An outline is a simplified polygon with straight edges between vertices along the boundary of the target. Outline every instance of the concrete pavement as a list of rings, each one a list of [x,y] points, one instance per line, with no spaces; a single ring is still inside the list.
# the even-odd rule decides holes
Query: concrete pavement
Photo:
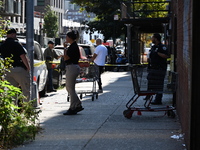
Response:
[[[129,72],[105,72],[102,76],[103,86],[104,92],[98,95],[98,99],[93,101],[91,100],[91,96],[87,95],[83,95],[82,104],[85,109],[76,115],[70,116],[64,116],[63,114],[69,107],[69,102],[67,102],[67,93],[65,89],[58,90],[57,92],[48,94],[49,96],[41,99],[43,105],[41,106],[42,112],[39,117],[41,126],[43,128],[42,132],[37,135],[35,141],[26,144],[12,150],[184,150],[184,140],[171,138],[172,136],[181,134],[181,128],[177,117],[175,118],[164,116],[164,112],[142,112],[142,116],[138,116],[136,112],[134,112],[132,118],[128,119],[123,116],[123,112],[126,108],[125,106],[128,100],[134,95],[133,91],[133,87],[130,74]],[[86,82],[84,83],[78,83],[76,89],[79,90],[88,87],[91,91],[92,82]],[[169,105],[172,100],[172,95],[168,94],[165,94],[163,100],[163,105]],[[144,101],[142,96],[137,102],[137,105],[143,107]]]

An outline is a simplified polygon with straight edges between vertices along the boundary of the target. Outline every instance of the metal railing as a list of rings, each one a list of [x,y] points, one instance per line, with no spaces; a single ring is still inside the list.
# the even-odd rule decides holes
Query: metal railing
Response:
[[[121,19],[136,19],[153,18],[164,18],[169,17],[170,9],[170,3],[169,1],[161,2],[139,2],[133,1],[135,2],[122,2],[121,7]]]

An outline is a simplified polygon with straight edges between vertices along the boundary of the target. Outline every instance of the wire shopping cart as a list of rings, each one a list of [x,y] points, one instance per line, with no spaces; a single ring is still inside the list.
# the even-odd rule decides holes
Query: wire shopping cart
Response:
[[[79,61],[80,70],[80,74],[77,79],[76,78],[77,83],[81,83],[79,85],[80,88],[82,85],[82,89],[81,90],[77,88],[76,89],[77,95],[78,93],[81,100],[83,98],[83,94],[87,95],[91,95],[92,97],[92,101],[94,101],[94,98],[98,99],[98,94],[96,86],[98,79],[98,66],[94,65],[96,64],[90,63],[91,62],[84,60],[86,61]],[[85,83],[90,83],[88,82],[92,83],[92,88],[90,84],[89,86],[89,90],[87,87],[88,87],[88,84],[86,85]],[[67,101],[69,101],[69,96],[68,94]]]
[[[131,118],[134,111],[137,111],[138,115],[141,115],[141,111],[152,111],[150,112],[164,111],[166,116],[167,115],[174,118],[175,116],[174,109],[176,109],[172,106],[158,107],[154,108],[150,106],[151,102],[153,98],[153,95],[160,93],[173,93],[176,91],[177,79],[177,73],[175,72],[170,72],[167,76],[165,70],[148,69],[148,65],[135,65],[131,67],[131,74],[134,91],[134,96],[127,102],[126,106],[127,110],[124,110],[123,114],[126,118],[130,119]],[[144,107],[137,107],[134,105],[140,96],[145,96],[147,97],[144,103]]]

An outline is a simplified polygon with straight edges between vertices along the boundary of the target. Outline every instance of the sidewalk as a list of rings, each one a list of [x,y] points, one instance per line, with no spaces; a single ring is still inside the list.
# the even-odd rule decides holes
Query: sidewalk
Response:
[[[124,72],[106,72],[102,75],[102,79],[104,92],[99,95],[97,100],[92,101],[91,96],[83,95],[82,104],[85,109],[74,116],[66,116],[62,115],[69,107],[69,102],[67,102],[67,94],[65,88],[54,93],[50,93],[48,97],[40,98],[43,103],[41,108],[42,112],[40,115],[40,120],[41,126],[44,130],[39,134],[36,137],[35,141],[29,143],[12,150],[183,150],[186,148],[181,145],[184,144],[183,140],[177,140],[170,137],[181,133],[181,128],[177,118],[172,118],[164,116],[164,112],[142,112],[142,116],[138,116],[136,112],[134,112],[132,118],[128,119],[123,116],[123,111],[127,109],[125,106],[127,102],[134,94],[130,73]],[[163,99],[163,106],[171,103],[172,95],[166,94]],[[144,102],[141,96],[137,103],[139,106],[143,107]],[[81,83],[77,83],[77,89],[83,87]],[[88,86],[93,84],[91,82],[87,82]]]

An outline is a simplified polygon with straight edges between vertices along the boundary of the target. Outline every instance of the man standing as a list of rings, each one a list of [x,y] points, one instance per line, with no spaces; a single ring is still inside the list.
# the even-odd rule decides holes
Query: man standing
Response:
[[[152,43],[154,44],[151,49],[149,56],[149,73],[147,78],[148,80],[148,90],[157,91],[158,91],[158,93],[153,101],[150,103],[156,105],[162,104],[162,95],[163,97],[162,91],[163,93],[164,80],[167,68],[168,48],[163,44],[161,42],[161,38],[160,34],[156,33],[152,36]]]
[[[5,59],[6,58],[8,57],[12,59],[13,61],[12,66],[14,67],[9,69],[11,71],[6,73],[6,78],[13,86],[18,87],[20,86],[22,90],[23,95],[26,96],[27,99],[23,100],[27,102],[30,100],[30,72],[29,74],[30,69],[30,65],[29,60],[26,54],[28,53],[18,41],[16,37],[16,31],[15,29],[11,29],[7,31],[7,38],[4,43],[0,46],[0,53],[1,57]],[[16,103],[17,105],[17,102]]]
[[[52,75],[53,75],[52,62],[55,57],[55,59],[59,59],[59,58],[63,56],[61,55],[62,56],[58,56],[54,49],[54,43],[53,41],[49,41],[48,43],[48,47],[45,49],[44,54],[44,58],[46,59],[46,63],[48,71],[48,81],[47,88],[47,92],[54,92],[58,91],[53,88]]]
[[[102,44],[102,40],[100,39],[96,39],[96,44],[97,46],[94,53],[93,57],[91,58],[92,62],[93,60],[96,66],[97,64],[98,70],[98,84],[99,88],[98,92],[101,93],[103,92],[101,78],[101,73],[103,73],[103,69],[106,61],[106,56],[108,55],[107,48],[103,45]]]

